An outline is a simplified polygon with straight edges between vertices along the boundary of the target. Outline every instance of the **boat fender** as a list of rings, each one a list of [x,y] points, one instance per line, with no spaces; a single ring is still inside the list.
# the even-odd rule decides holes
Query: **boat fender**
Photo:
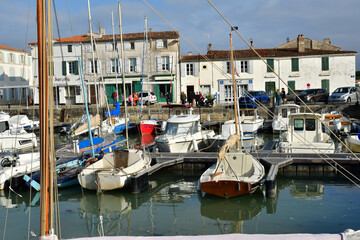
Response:
[[[91,164],[96,162],[98,159],[93,157],[91,157],[87,159],[86,162],[85,166],[87,167],[87,166],[91,165]]]
[[[13,160],[13,161],[8,158],[3,158],[1,161],[1,166],[4,167],[11,167],[11,166],[15,167],[16,165],[16,161]]]

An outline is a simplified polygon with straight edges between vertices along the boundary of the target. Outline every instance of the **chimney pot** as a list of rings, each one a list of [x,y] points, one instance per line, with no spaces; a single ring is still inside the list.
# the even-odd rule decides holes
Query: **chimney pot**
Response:
[[[211,51],[212,49],[212,44],[210,42],[208,45],[208,51]]]
[[[152,32],[152,28],[149,28],[149,32]]]
[[[330,38],[324,38],[323,41],[323,43],[327,44],[331,44]]]
[[[189,50],[188,55],[191,56],[192,54],[191,50],[190,52]]]

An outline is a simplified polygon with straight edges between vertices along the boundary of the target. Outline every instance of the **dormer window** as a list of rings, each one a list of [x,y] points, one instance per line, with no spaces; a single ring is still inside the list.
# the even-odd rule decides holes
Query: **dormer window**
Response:
[[[68,52],[71,53],[72,51],[72,45],[70,45],[66,46],[68,47]]]

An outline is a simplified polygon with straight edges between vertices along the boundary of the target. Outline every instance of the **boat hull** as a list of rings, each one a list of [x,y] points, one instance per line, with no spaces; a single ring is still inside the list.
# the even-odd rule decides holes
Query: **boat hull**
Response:
[[[153,124],[139,123],[137,126],[139,132],[143,135],[156,133],[157,130],[155,129],[160,129],[161,126],[157,124]]]
[[[218,196],[227,198],[248,194],[253,192],[258,188],[259,184],[260,183],[251,184],[247,182],[237,181],[227,180],[223,180],[225,181],[219,180],[221,181],[212,181],[201,183],[201,190],[206,193]]]
[[[358,153],[360,153],[360,140],[359,140],[357,135],[350,135],[352,136],[348,136],[346,140],[347,144],[347,145],[350,149],[352,151]]]

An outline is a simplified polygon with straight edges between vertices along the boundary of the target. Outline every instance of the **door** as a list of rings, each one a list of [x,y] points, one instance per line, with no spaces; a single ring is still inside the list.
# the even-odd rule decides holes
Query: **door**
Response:
[[[186,96],[187,94],[187,99],[189,103],[192,101],[192,97],[194,97],[194,86],[192,85],[188,85],[187,87]]]
[[[321,81],[321,88],[325,89],[329,92],[330,91],[329,84],[329,80],[328,79],[324,79],[322,80]]]
[[[108,84],[107,86],[106,84],[106,97],[109,104],[113,104],[114,102],[113,98],[112,97],[113,94],[116,90],[116,85],[112,84]]]
[[[90,102],[91,104],[95,104],[97,103],[95,91],[95,85],[91,85],[90,88]]]
[[[288,90],[288,94],[292,94],[291,90],[289,89],[295,90],[296,89],[295,86],[295,81],[288,81],[288,86],[289,86]]]
[[[275,82],[265,82],[265,90],[267,94],[271,97],[273,97],[275,92],[276,92],[275,86]]]

